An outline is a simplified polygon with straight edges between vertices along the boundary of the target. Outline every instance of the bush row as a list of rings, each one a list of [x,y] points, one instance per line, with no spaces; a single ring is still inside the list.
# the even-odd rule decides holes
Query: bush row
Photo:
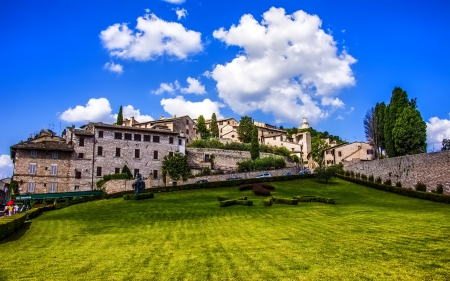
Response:
[[[141,200],[154,198],[154,193],[142,193],[138,194],[131,194],[123,195],[123,199],[126,200]]]
[[[241,191],[253,189],[254,186],[260,186],[266,189],[271,190],[275,190],[275,187],[269,184],[261,183],[257,183],[259,184],[246,184],[239,186],[239,190]]]
[[[298,200],[296,199],[284,198],[280,198],[272,197],[272,203],[277,204],[283,204],[292,205],[296,205],[298,204]]]
[[[441,194],[425,192],[404,188],[380,184],[375,183],[341,175],[338,175],[339,178],[352,182],[369,187],[394,193],[410,197],[422,199],[450,204],[450,196]]]
[[[272,204],[272,199],[273,198],[269,197],[267,198],[263,201],[263,205],[266,206],[271,206]]]
[[[23,225],[26,219],[27,215],[25,212],[24,213],[20,213],[7,217],[0,219],[0,240],[8,236],[18,229]]]
[[[220,207],[225,207],[235,205],[251,206],[253,205],[253,201],[249,200],[243,200],[231,199],[233,200],[229,200],[221,201],[220,203]]]
[[[240,162],[237,163],[239,172],[250,171],[258,171],[269,170],[274,168],[276,169],[285,168],[286,166],[286,162],[284,158],[280,157],[276,157],[268,156],[270,157],[258,158],[254,160],[247,160]]]
[[[255,195],[260,196],[270,196],[270,190],[269,190],[265,188],[260,185],[257,185],[253,186],[253,191]]]
[[[222,196],[218,196],[218,201],[224,201],[229,200],[232,198]],[[236,199],[234,200],[247,200],[247,197],[241,197]]]
[[[334,199],[331,198],[319,197],[308,195],[304,195],[302,196],[294,196],[293,198],[299,201],[300,202],[320,202],[330,204],[335,204],[335,203]]]

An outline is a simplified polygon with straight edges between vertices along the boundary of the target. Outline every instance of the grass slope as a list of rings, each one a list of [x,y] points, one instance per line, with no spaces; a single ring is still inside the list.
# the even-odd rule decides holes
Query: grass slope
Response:
[[[336,205],[317,203],[301,203],[297,206],[279,205],[264,207],[261,198],[248,191],[239,192],[237,187],[162,193],[157,193],[154,199],[139,201],[128,201],[113,199],[80,204],[61,210],[48,212],[33,220],[17,233],[0,242],[0,247],[3,259],[0,268],[0,280],[251,280],[450,280],[450,274],[449,205],[405,197],[356,185],[340,180],[325,185],[309,179],[275,183],[276,190],[270,193],[278,197],[290,197],[296,195],[317,195],[336,199]],[[247,196],[256,203],[252,207],[238,206],[219,208],[218,196],[238,197]]]

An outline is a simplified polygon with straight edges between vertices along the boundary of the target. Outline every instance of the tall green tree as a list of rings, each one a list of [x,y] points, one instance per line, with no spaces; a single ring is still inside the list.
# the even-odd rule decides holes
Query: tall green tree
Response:
[[[210,127],[211,129],[211,136],[214,138],[219,138],[219,129],[217,121],[217,118],[215,113],[213,113],[211,119]]]
[[[121,171],[122,174],[126,174],[127,175],[130,180],[133,176],[130,170],[127,165],[124,165]]]
[[[165,155],[162,162],[162,169],[163,181],[165,182],[166,175],[169,174],[169,175],[173,180],[177,180],[181,178],[186,179],[190,172],[189,162],[187,156],[180,153],[175,153],[173,156]]]
[[[255,126],[253,126],[252,134],[250,152],[252,161],[260,157],[259,145],[258,136],[258,128]]]
[[[420,112],[412,107],[408,106],[401,112],[394,126],[392,134],[394,141],[395,148],[398,156],[422,153],[426,152],[427,145],[426,140],[427,140],[426,133],[426,124],[422,118]]]
[[[200,115],[197,120],[197,130],[200,135],[201,138],[206,138],[206,136],[208,132],[206,125],[205,119],[204,119],[203,115]]]
[[[371,108],[367,112],[363,122],[364,126],[365,134],[367,142],[375,148],[375,158],[378,158],[378,118],[375,112],[375,108]]]
[[[324,140],[318,137],[312,137],[311,140],[311,150],[310,154],[313,160],[321,166],[323,165],[324,158],[323,154],[324,150],[328,148],[329,146]]]
[[[252,118],[247,116],[242,116],[237,130],[238,135],[238,139],[244,143],[250,143],[252,138],[253,126],[254,126],[253,123]]]
[[[392,93],[390,104],[386,107],[385,116],[384,129],[384,133],[386,145],[386,151],[389,157],[395,157],[399,155],[396,149],[395,144],[395,140],[393,136],[393,131],[396,121],[401,113],[402,113],[403,109],[411,105],[411,103],[408,99],[408,95],[403,89],[399,87],[395,87]]]
[[[383,102],[379,103],[377,103],[375,107],[375,113],[377,120],[377,126],[376,124],[377,132],[377,143],[378,147],[377,148],[379,152],[379,156],[384,151],[386,146],[385,143],[384,130],[385,118],[386,104]]]
[[[123,119],[122,106],[120,106],[119,112],[118,112],[116,124],[118,125],[122,125],[123,123]]]

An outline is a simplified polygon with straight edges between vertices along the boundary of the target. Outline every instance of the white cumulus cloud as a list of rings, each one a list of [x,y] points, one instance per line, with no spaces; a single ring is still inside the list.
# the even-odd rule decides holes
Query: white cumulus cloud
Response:
[[[168,93],[173,93],[175,90],[175,88],[173,84],[171,83],[161,83],[159,88],[156,90],[151,91],[152,93],[157,95],[162,94],[167,92]]]
[[[216,113],[218,118],[224,118],[220,113],[220,109],[223,105],[221,103],[212,101],[209,99],[205,99],[202,101],[197,102],[193,102],[185,100],[183,96],[177,96],[176,98],[164,99],[161,100],[161,104],[166,112],[173,116],[174,115],[179,116],[188,115],[194,119],[201,115],[205,116],[205,118],[212,116],[212,113]]]
[[[185,19],[188,14],[187,10],[183,8],[181,9],[177,8],[176,10],[175,8],[176,15],[177,13],[178,20],[182,20],[180,19],[184,17]]]
[[[112,62],[108,62],[104,65],[104,69],[120,74],[124,73],[123,72],[123,66],[120,64],[115,64],[115,63],[111,61]]]
[[[60,115],[60,119],[66,122],[71,122],[75,123],[82,122],[99,122],[112,123],[116,122],[117,118],[117,113],[113,114],[112,111],[109,100],[105,98],[91,98],[85,106],[78,105],[74,108],[70,108],[65,111]],[[152,116],[146,115],[142,115],[139,109],[135,109],[132,105],[128,105],[122,107],[123,118],[128,118],[132,116],[138,121],[141,122],[153,120]]]
[[[204,94],[206,93],[205,88],[197,79],[190,77],[188,77],[187,80],[188,84],[189,84],[187,88],[181,88],[180,92],[181,91],[182,93],[191,94],[189,93],[196,94]]]
[[[0,179],[9,178],[11,177],[13,173],[13,169],[14,165],[10,157],[10,155],[5,155],[5,154],[0,156]]]
[[[238,25],[233,25],[227,30],[221,28],[213,32],[213,36],[227,44],[241,47],[242,51],[231,62],[216,65],[211,73],[211,77],[216,80],[219,97],[237,113],[246,114],[255,110],[259,109],[267,113],[273,113],[277,120],[284,121],[298,122],[302,117],[306,117],[313,123],[329,115],[329,109],[322,107],[343,107],[344,103],[335,97],[341,88],[354,85],[355,81],[350,65],[357,61],[345,51],[339,52],[332,35],[326,33],[321,27],[322,22],[318,16],[310,15],[303,11],[299,10],[290,15],[286,14],[283,8],[272,8],[264,13],[262,22],[256,21],[252,15],[247,14],[242,16]]]
[[[439,144],[441,144],[443,139],[450,139],[450,120],[446,119],[441,119],[437,117],[431,117],[427,123],[427,139],[429,146],[429,148],[434,147],[438,147],[440,148]]]
[[[181,4],[185,2],[185,0],[163,0],[163,1],[173,4]]]
[[[100,32],[100,38],[105,48],[109,51],[111,56],[128,59],[133,59],[139,61],[146,61],[154,59],[165,54],[176,57],[180,59],[184,59],[190,54],[194,54],[204,50],[201,41],[201,33],[187,29],[179,23],[165,21],[159,18],[155,14],[151,13],[137,18],[137,24],[134,31],[130,30],[126,23],[117,23]]]

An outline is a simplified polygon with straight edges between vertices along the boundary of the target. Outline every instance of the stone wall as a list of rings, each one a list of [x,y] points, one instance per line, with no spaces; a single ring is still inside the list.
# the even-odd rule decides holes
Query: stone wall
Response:
[[[126,191],[133,191],[132,184],[134,182],[133,178],[128,180],[111,180],[106,182],[103,186],[103,187],[108,194],[111,194]],[[150,179],[146,179],[148,180],[144,180],[145,184],[145,187],[148,188],[152,187],[152,180]]]
[[[393,158],[389,158],[371,161],[365,161],[350,163],[344,166],[344,170],[364,174],[367,176],[373,175],[374,178],[381,177],[383,182],[390,178],[393,186],[397,182],[401,182],[402,187],[413,188],[419,181],[427,185],[427,191],[435,190],[438,184],[444,185],[444,193],[449,194],[450,192],[450,151],[443,151],[441,152],[428,153],[404,156]]]

